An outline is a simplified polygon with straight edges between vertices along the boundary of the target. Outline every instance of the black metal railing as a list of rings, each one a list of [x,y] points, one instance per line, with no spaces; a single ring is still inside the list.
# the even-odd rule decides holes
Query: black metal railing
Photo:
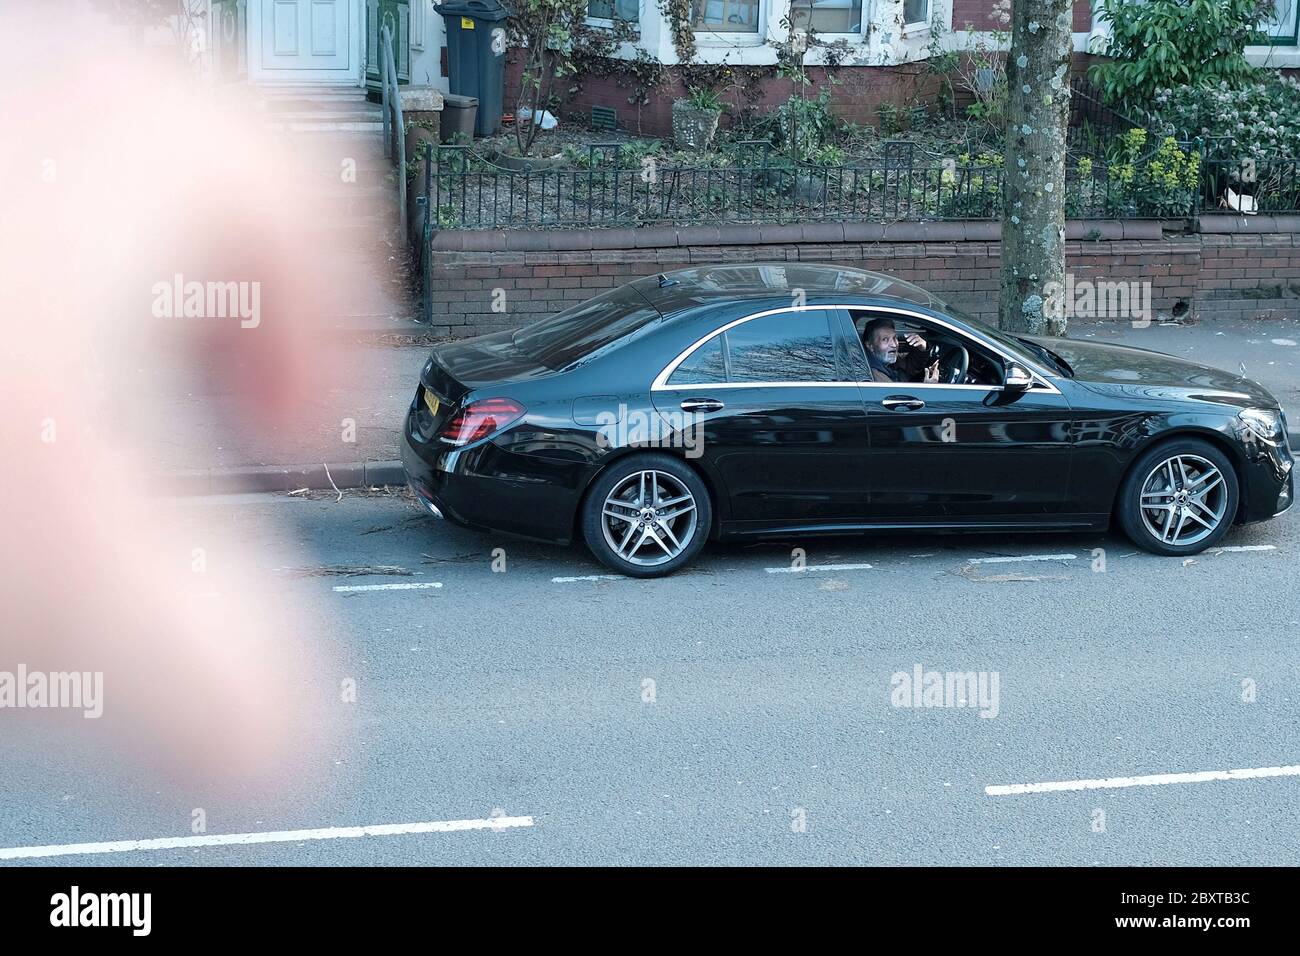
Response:
[[[1138,127],[1150,130],[1152,125],[1148,120],[1131,117],[1106,104],[1100,91],[1083,76],[1076,76],[1071,80],[1070,105],[1067,134],[1067,148],[1072,155],[1100,159],[1105,157],[1107,148],[1130,130]]]
[[[1292,157],[1248,157],[1243,159],[1210,158],[1202,161],[1199,207],[1203,214],[1222,213],[1300,213],[1300,159]]]
[[[465,146],[437,146],[429,186],[429,213],[436,229],[516,229],[639,226],[663,224],[967,220],[1000,218],[1004,170],[996,163],[917,160],[906,142],[880,156],[833,166],[817,166],[791,162],[762,149],[736,153],[727,166],[662,166],[648,160],[628,164],[620,160],[618,145],[611,145],[601,159],[579,168],[512,169],[496,165]],[[1065,184],[1069,215],[1078,218],[1129,218],[1145,214],[1140,203],[1132,200],[1124,183],[1110,179],[1104,163],[1069,164]]]
[[[646,158],[626,157],[618,144],[595,144],[581,163],[561,168],[505,168],[477,154],[469,146],[432,146],[422,199],[431,229],[553,229],[705,224],[773,224],[819,222],[879,222],[1000,219],[1004,173],[999,163],[917,159],[910,143],[886,144],[882,155],[828,167],[791,162],[763,148],[738,148],[724,165],[666,166]],[[1168,186],[1133,163],[1111,164],[1085,156],[1068,158],[1064,185],[1067,216],[1076,219],[1184,218],[1217,212],[1300,212],[1300,159],[1278,158],[1248,162],[1204,157],[1202,144],[1179,143],[1182,152],[1202,155],[1195,185]]]

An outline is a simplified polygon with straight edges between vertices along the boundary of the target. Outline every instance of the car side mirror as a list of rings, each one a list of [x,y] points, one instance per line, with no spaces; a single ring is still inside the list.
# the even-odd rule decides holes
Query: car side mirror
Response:
[[[1033,383],[1032,374],[1022,365],[1012,362],[1005,367],[1003,385],[1007,390],[1022,391],[1028,389]]]

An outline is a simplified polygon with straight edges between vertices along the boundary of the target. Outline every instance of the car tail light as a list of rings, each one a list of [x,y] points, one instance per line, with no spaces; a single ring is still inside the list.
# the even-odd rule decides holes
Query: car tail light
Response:
[[[462,446],[479,440],[505,428],[522,418],[526,410],[520,403],[504,398],[493,398],[473,402],[458,411],[443,425],[438,434],[439,441],[456,446]]]

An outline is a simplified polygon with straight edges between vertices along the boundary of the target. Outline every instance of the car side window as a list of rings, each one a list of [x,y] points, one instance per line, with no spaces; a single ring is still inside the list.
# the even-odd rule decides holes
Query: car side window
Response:
[[[910,333],[919,334],[927,343],[927,361],[945,355],[954,345],[966,349],[969,361],[965,381],[958,384],[1000,385],[1002,380],[1002,361],[971,338],[940,326],[909,317],[888,315],[894,321],[898,343],[898,362],[902,363],[915,350],[905,338]],[[854,311],[853,325],[865,359],[866,343],[862,338],[867,322],[882,315],[866,311]],[[869,369],[864,379],[871,380]]]
[[[780,382],[833,382],[841,379],[837,371],[830,311],[813,310],[776,313],[744,322],[725,332],[731,383]]]
[[[674,371],[668,380],[668,384],[710,384],[727,382],[723,335],[718,334],[691,353]]]

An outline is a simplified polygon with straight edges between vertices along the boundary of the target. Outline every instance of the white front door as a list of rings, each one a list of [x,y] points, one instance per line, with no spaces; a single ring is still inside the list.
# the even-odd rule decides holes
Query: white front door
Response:
[[[273,82],[302,83],[337,83],[354,85],[359,81],[359,57],[358,0],[261,0],[259,15],[250,15],[250,52],[256,65],[252,75],[254,79]]]

